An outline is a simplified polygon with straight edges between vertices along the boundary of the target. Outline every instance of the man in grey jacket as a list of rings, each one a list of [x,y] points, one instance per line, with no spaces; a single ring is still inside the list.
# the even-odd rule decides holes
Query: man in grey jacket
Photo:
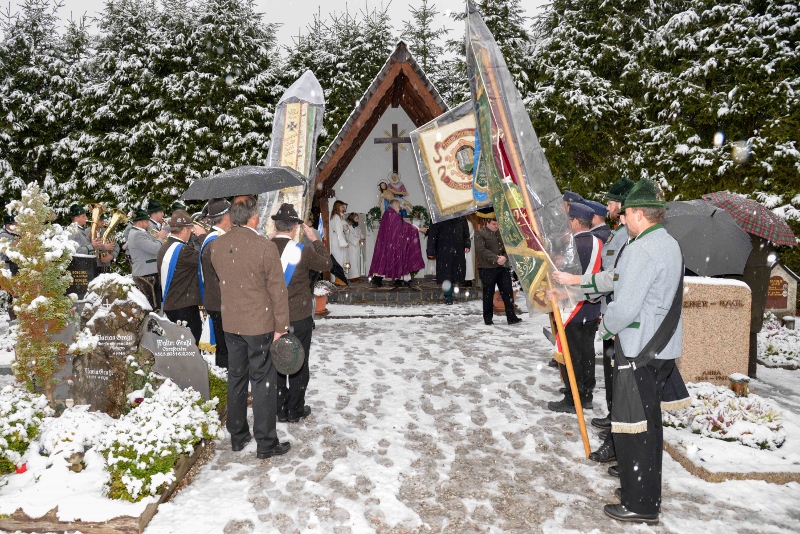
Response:
[[[150,220],[149,214],[143,210],[137,210],[132,220],[133,225],[130,230],[126,246],[131,262],[132,274],[137,286],[148,299],[154,311],[161,307],[161,296],[162,290],[158,275],[157,255],[163,243],[161,239],[166,236],[166,230],[162,229],[154,236],[149,232]]]
[[[671,307],[683,275],[683,257],[679,245],[662,226],[666,205],[663,194],[655,182],[645,179],[635,185],[623,202],[628,232],[631,238],[615,269],[613,278],[614,300],[609,304],[600,326],[602,339],[618,338],[621,348],[629,359],[635,359],[656,333]],[[665,382],[675,367],[675,361],[681,354],[682,325],[678,319],[677,328],[666,346],[648,363],[633,370],[646,420],[646,429],[617,429],[616,420],[612,418],[612,430],[621,484],[620,504],[605,506],[604,511],[608,516],[621,521],[658,523],[661,499],[662,455],[663,437],[661,403]]]

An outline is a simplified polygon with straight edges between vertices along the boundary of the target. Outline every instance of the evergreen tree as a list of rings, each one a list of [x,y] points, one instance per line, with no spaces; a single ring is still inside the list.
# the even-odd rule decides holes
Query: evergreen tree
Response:
[[[422,0],[422,5],[418,8],[409,6],[413,20],[404,21],[401,37],[406,41],[415,59],[434,85],[441,79],[443,71],[445,48],[442,41],[450,31],[445,27],[434,28],[434,19],[439,13],[434,5],[429,5],[428,0]]]

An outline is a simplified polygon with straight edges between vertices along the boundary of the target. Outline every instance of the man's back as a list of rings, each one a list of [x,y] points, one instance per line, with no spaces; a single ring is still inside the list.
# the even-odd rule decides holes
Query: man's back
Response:
[[[224,331],[244,336],[260,335],[275,331],[282,332],[289,331],[288,295],[276,245],[250,228],[237,226],[229,232],[209,244],[212,264],[220,281],[220,289],[222,301],[221,309]]]

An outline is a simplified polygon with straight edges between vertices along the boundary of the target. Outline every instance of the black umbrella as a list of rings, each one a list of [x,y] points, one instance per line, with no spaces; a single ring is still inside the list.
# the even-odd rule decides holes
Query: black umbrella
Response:
[[[296,170],[286,167],[240,166],[210,177],[198,179],[191,184],[182,197],[185,200],[203,200],[236,196],[241,195],[255,195],[290,187],[307,185],[307,179]]]
[[[748,257],[752,249],[750,237],[735,221],[728,212],[702,200],[669,202],[663,227],[680,243],[686,268],[701,276],[708,276],[742,274]]]

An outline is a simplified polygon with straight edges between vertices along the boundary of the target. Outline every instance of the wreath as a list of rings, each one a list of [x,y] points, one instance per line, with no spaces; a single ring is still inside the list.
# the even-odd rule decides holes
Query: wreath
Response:
[[[366,215],[365,226],[371,231],[373,231],[375,223],[380,220],[382,215],[380,208],[376,206],[369,210]]]

